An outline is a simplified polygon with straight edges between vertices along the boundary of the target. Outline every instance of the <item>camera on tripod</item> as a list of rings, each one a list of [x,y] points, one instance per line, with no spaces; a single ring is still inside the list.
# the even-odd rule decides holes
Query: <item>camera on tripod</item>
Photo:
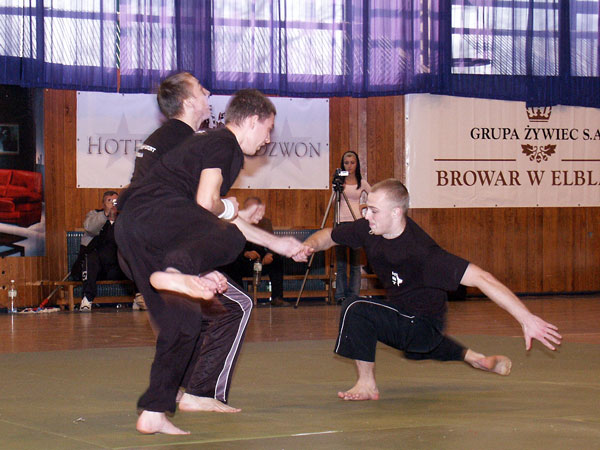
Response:
[[[343,191],[344,179],[346,177],[350,174],[349,173],[348,171],[341,170],[340,168],[337,168],[335,172],[333,177],[332,184],[333,187],[336,191],[341,192]]]

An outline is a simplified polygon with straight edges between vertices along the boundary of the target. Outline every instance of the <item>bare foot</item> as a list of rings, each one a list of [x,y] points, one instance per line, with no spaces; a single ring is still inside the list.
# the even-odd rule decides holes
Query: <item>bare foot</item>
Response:
[[[183,388],[179,388],[176,397],[176,403],[179,403],[181,399],[185,392],[185,391]]]
[[[158,290],[163,290],[177,292],[193,298],[206,299],[204,300],[212,299],[216,292],[221,292],[221,287],[220,283],[216,281],[217,275],[223,276],[217,272],[213,272],[200,276],[183,274],[176,270],[170,268],[165,271],[158,271],[153,273],[150,277],[150,282],[152,286]]]
[[[379,392],[377,387],[372,387],[362,386],[358,384],[353,387],[347,391],[342,391],[338,392],[338,398],[349,401],[377,400],[379,399]]]
[[[505,376],[509,375],[511,370],[512,364],[511,360],[507,357],[502,355],[496,355],[492,356],[485,357],[474,362],[473,367],[486,371],[492,372],[501,375]]]
[[[148,411],[144,410],[139,417],[136,426],[137,431],[144,434],[149,434],[160,433],[174,435],[183,435],[190,434],[190,432],[181,430],[172,424],[166,417],[165,413]]]
[[[241,409],[232,407],[223,403],[220,401],[213,398],[196,396],[185,393],[181,398],[179,405],[179,410],[189,412],[211,412],[234,413],[240,412]]]
[[[511,370],[512,364],[511,360],[508,357],[501,355],[486,356],[475,352],[469,349],[466,354],[464,360],[475,368],[505,376],[509,375]]]

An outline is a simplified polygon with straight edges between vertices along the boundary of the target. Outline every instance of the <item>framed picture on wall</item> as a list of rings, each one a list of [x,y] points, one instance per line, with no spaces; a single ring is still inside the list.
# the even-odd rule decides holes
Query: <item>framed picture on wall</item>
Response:
[[[19,124],[0,124],[0,156],[5,155],[15,155],[19,154]]]

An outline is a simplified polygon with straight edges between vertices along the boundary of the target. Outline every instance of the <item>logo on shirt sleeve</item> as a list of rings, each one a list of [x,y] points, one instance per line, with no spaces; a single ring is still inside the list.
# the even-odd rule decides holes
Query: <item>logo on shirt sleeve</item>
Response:
[[[392,271],[392,284],[399,286],[403,283],[403,281],[399,276],[397,273]]]
[[[142,158],[144,155],[143,151],[148,151],[153,153],[157,150],[155,148],[151,146],[146,144],[143,144],[137,148],[136,153],[136,157],[138,158]]]

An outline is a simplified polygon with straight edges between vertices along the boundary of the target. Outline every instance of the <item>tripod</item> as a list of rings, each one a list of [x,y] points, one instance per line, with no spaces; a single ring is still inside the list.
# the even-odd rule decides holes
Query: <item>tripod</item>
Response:
[[[356,217],[352,208],[344,191],[344,181],[336,172],[332,184],[333,186],[331,195],[319,230],[324,229],[328,217],[331,210],[332,205],[334,205],[334,227],[340,223],[339,216],[339,210],[342,196],[343,197],[354,220],[356,220]],[[294,308],[298,307],[313,261],[315,254],[313,253],[309,259],[307,267]],[[333,258],[330,258],[329,282],[328,286],[327,303],[333,304],[333,294],[332,290],[334,273],[333,268]]]

